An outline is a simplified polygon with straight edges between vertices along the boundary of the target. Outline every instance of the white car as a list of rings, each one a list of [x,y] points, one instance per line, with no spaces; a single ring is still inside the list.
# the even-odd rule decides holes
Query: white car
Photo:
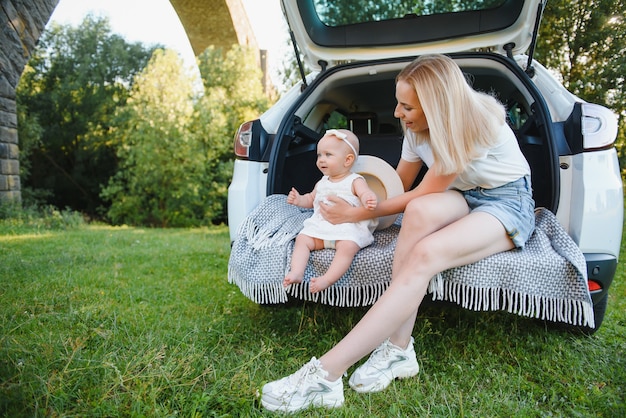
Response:
[[[474,88],[494,93],[507,106],[509,120],[532,170],[532,180],[536,205],[551,210],[585,255],[597,329],[604,318],[609,288],[614,277],[621,244],[623,213],[623,190],[616,149],[617,117],[607,108],[585,102],[567,91],[555,77],[531,57],[544,2],[537,0],[511,0],[443,2],[453,10],[419,14],[415,10],[367,11],[335,14],[340,1],[316,0],[282,0],[283,10],[294,39],[308,66],[315,69],[258,119],[242,124],[235,137],[236,162],[228,196],[228,213],[231,241],[235,240],[238,228],[244,218],[269,194],[287,194],[292,187],[309,192],[321,175],[315,167],[317,141],[327,128],[345,127],[354,130],[361,139],[361,153],[378,156],[395,167],[399,159],[403,135],[399,122],[393,116],[395,104],[395,78],[401,69],[418,55],[429,53],[449,54],[468,76]]]

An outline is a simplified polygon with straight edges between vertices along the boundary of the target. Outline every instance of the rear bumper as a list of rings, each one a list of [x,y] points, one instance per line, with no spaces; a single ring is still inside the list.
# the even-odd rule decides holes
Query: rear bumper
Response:
[[[603,299],[604,299],[608,292],[616,272],[617,262],[617,258],[609,254],[587,253],[589,254],[584,254],[587,264],[588,281],[597,283],[600,287],[599,289],[590,289],[591,296],[594,306]]]

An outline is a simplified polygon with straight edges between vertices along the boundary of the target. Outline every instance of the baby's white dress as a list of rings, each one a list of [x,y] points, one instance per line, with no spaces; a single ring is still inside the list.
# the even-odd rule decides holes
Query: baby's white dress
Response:
[[[365,220],[353,223],[332,224],[324,219],[319,210],[321,202],[329,203],[327,196],[337,196],[343,199],[353,206],[362,206],[359,197],[352,193],[352,182],[358,178],[364,178],[360,175],[352,172],[350,175],[338,182],[331,182],[326,175],[319,181],[316,187],[316,196],[314,202],[314,212],[312,216],[304,221],[304,226],[300,233],[327,241],[349,240],[354,242],[361,248],[368,246],[374,241],[373,232],[377,225],[377,219]]]

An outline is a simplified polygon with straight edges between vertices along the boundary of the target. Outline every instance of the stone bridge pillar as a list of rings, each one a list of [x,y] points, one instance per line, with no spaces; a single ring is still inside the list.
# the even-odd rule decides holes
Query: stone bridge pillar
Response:
[[[21,191],[19,174],[17,121],[16,104],[16,88],[24,67],[27,62],[34,47],[59,0],[39,0],[35,1],[13,0],[0,0],[0,153],[0,202],[13,201],[19,202],[21,198]]]

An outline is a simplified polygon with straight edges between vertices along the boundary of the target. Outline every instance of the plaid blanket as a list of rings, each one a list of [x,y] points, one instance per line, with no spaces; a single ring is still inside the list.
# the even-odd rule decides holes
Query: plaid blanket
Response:
[[[469,310],[503,310],[524,316],[576,325],[594,327],[593,307],[587,285],[587,274],[584,256],[550,211],[537,208],[535,231],[523,249],[516,249],[496,254],[472,264],[447,270],[432,278],[428,290],[434,300],[451,301]],[[285,195],[273,195],[267,197],[246,219],[240,227],[238,237],[231,250],[228,271],[228,282],[236,284],[244,295],[256,303],[263,304],[286,303],[289,297],[336,306],[354,307],[372,305],[390,284],[392,262],[400,221],[388,228],[374,233],[375,242],[357,253],[350,268],[340,280],[322,292],[311,294],[308,287],[310,278],[324,274],[331,262],[335,251],[328,249],[314,251],[311,255],[303,282],[283,288],[282,281],[288,270],[295,237],[301,229],[303,221],[312,215],[312,211],[287,204]]]

